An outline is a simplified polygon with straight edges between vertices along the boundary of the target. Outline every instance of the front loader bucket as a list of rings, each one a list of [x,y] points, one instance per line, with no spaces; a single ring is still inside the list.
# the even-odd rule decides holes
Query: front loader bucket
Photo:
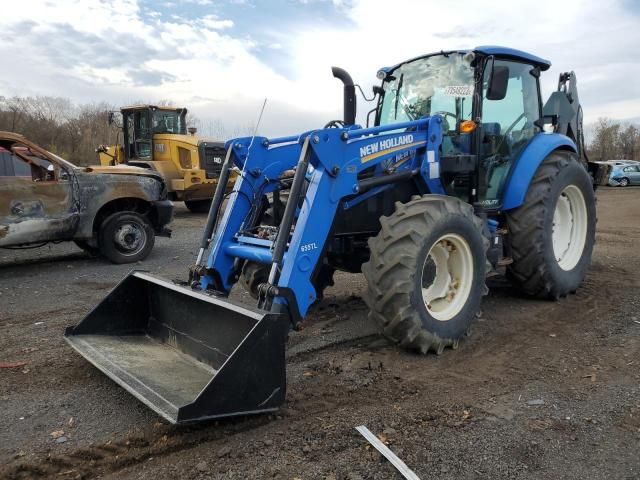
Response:
[[[183,423],[219,417],[256,413],[276,410],[284,402],[286,386],[285,345],[290,322],[285,315],[256,310],[139,272],[132,272],[92,311],[76,326],[67,328],[64,339],[79,353],[113,380],[170,422]]]

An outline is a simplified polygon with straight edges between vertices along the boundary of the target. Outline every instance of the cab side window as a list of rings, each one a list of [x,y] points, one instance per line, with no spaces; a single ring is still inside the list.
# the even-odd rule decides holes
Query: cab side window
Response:
[[[486,67],[483,82],[481,140],[481,158],[482,180],[479,193],[480,199],[486,206],[493,206],[498,204],[506,178],[514,162],[527,144],[541,130],[533,123],[541,117],[541,111],[537,78],[532,73],[533,67],[527,64],[502,60],[494,60],[495,67],[508,67],[508,83],[505,97],[498,100],[487,99],[487,92],[491,71],[491,61]]]
[[[533,123],[541,117],[537,80],[531,73],[533,66],[521,63],[495,60],[495,66],[506,66],[509,70],[509,78],[505,98],[500,100],[490,100],[486,98],[486,91],[490,69],[485,72],[483,93],[482,120],[483,124],[493,124],[492,134],[498,137],[499,143],[494,145],[494,151],[489,153],[500,151],[504,153],[517,154],[526,143],[530,139],[540,130]]]

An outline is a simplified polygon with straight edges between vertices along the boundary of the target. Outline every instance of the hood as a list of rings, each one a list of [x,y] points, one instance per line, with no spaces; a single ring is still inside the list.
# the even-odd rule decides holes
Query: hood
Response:
[[[83,172],[91,174],[122,174],[146,176],[151,177],[162,178],[160,174],[150,169],[127,165],[107,166],[92,165],[81,169]]]

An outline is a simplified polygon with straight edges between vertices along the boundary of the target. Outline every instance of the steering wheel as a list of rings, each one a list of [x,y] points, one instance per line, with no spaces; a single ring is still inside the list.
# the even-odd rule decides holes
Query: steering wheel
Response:
[[[510,125],[505,132],[502,138],[496,147],[495,152],[498,152],[506,139],[511,132],[518,123],[518,122],[524,118],[525,118],[525,113],[523,112]]]
[[[450,130],[450,126],[448,121],[447,120],[447,116],[453,117],[454,121],[454,125],[456,124],[458,119],[456,115],[450,112],[446,111],[437,111],[432,115],[441,115],[443,118],[444,125],[443,126],[443,131],[447,132]]]

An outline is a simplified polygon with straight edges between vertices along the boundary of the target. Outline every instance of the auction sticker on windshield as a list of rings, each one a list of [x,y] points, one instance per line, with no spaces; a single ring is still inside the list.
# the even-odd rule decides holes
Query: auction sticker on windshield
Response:
[[[462,97],[465,96],[472,96],[473,92],[473,86],[469,85],[459,85],[457,86],[448,86],[444,87],[444,94],[448,96]]]

